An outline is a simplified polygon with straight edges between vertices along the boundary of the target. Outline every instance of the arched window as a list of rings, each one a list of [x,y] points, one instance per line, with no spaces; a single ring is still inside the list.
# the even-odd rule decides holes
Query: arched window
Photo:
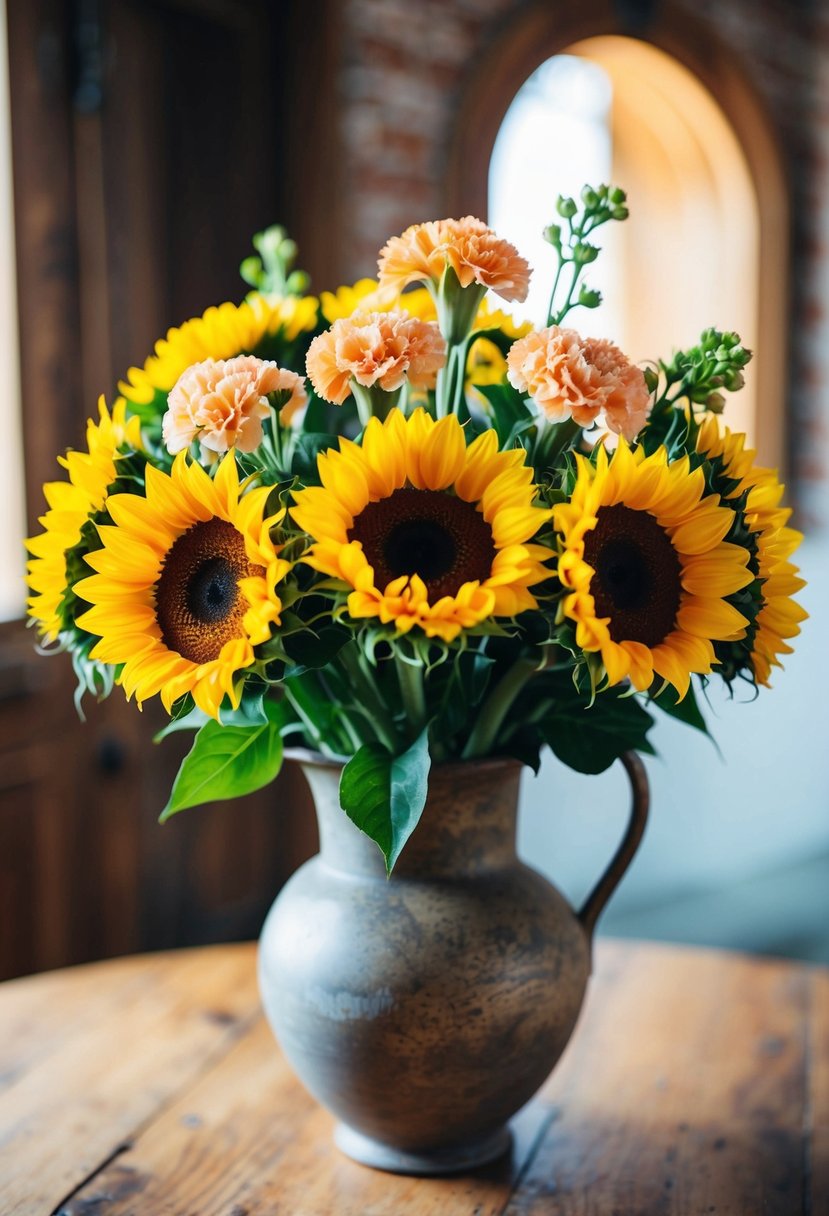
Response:
[[[747,371],[745,391],[729,398],[726,421],[732,429],[747,431],[765,463],[783,463],[784,372],[787,329],[787,201],[784,180],[768,123],[748,83],[735,71],[712,72],[640,39],[613,34],[575,39],[551,28],[533,40],[518,28],[512,49],[508,36],[499,44],[499,64],[482,65],[465,98],[450,173],[450,198],[460,210],[485,209],[492,226],[516,243],[537,271],[527,316],[538,323],[544,318],[551,256],[539,233],[553,219],[556,194],[576,192],[584,182],[610,181],[628,190],[631,219],[601,230],[603,253],[587,280],[605,296],[599,313],[574,312],[572,325],[591,335],[612,337],[635,361],[669,356],[674,347],[691,345],[706,326],[737,330],[757,356]]]

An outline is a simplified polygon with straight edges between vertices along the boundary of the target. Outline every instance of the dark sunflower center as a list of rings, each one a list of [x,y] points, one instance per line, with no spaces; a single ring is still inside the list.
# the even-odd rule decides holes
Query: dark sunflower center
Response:
[[[637,641],[649,647],[658,646],[674,628],[681,595],[681,564],[669,536],[649,512],[636,510],[620,505],[598,508],[596,527],[585,536],[585,559],[596,572],[590,588],[595,600],[597,617],[610,617],[609,632],[613,641]]]
[[[204,623],[211,624],[224,620],[232,608],[238,594],[238,589],[233,567],[225,557],[215,557],[207,560],[195,571],[187,590],[188,607],[193,616]]]
[[[417,574],[426,585],[430,603],[446,595],[455,595],[465,582],[489,578],[496,551],[490,526],[472,504],[446,492],[403,488],[395,491],[387,498],[368,504],[355,519],[348,534],[349,539],[361,541],[367,559],[374,569],[376,585],[381,588],[400,576]]]
[[[263,574],[262,568],[248,561],[243,537],[230,522],[214,518],[204,523],[197,523],[179,537],[168,551],[156,587],[156,617],[167,648],[198,664],[217,659],[225,642],[243,636],[241,623],[248,604],[238,585],[239,579]]]

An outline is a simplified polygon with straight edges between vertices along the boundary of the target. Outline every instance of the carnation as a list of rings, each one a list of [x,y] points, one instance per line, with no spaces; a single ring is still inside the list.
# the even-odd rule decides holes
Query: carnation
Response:
[[[405,312],[357,312],[349,317],[335,321],[331,328],[313,340],[309,348],[306,363],[308,375],[317,393],[326,400],[341,405],[352,392],[352,381],[364,388],[378,387],[387,392],[395,392],[407,380],[414,388],[434,388],[438,370],[445,364],[446,344],[436,324],[411,317]]]
[[[380,286],[401,289],[409,283],[420,281],[439,283],[446,268],[451,267],[463,288],[476,284],[483,288],[490,289],[506,300],[522,302],[526,299],[531,271],[528,264],[511,243],[501,238],[481,221],[470,215],[459,220],[448,219],[410,226],[401,236],[391,238],[381,251],[378,264]]]
[[[534,331],[514,343],[508,354],[507,373],[510,383],[518,390],[529,394],[550,421],[558,422],[571,418],[582,427],[590,427],[602,412],[609,429],[632,440],[646,422],[650,398],[644,375],[615,345],[605,339],[584,339],[575,330],[554,325],[539,331]]]
[[[210,460],[234,447],[245,454],[255,451],[263,438],[262,421],[270,413],[269,394],[279,393],[285,399],[281,403],[280,418],[285,424],[306,404],[307,397],[301,377],[292,372],[279,368],[275,362],[261,360],[252,356],[240,356],[227,360],[205,360],[186,369],[175,383],[168,397],[168,408],[162,420],[162,433],[168,451],[174,454],[186,448],[197,438],[205,456]]]

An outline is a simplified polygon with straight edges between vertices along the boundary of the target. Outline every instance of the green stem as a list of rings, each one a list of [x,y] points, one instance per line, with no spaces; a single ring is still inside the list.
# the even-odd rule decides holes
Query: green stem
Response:
[[[558,257],[558,265],[552,287],[547,313],[547,325],[548,327],[554,324],[554,312],[553,312],[556,294],[562,271],[565,263],[559,250]]]
[[[370,674],[366,674],[361,663],[362,655],[357,649],[356,643],[349,643],[338,653],[337,660],[345,671],[349,682],[359,701],[369,712],[367,718],[372,724],[376,737],[393,756],[398,752],[398,742],[393,731],[386,724],[390,717],[389,709],[384,703]]]
[[[517,661],[507,672],[487,699],[462,754],[463,759],[487,755],[494,743],[507,714],[525,685],[540,668],[537,659],[523,659]]]
[[[415,737],[419,735],[425,724],[427,716],[422,667],[413,665],[395,653],[395,665],[403,704],[407,719]]]
[[[332,758],[337,757],[337,752],[328,745],[301,703],[294,695],[287,682],[284,686],[284,693],[302,724],[304,732],[309,736],[311,747]]]

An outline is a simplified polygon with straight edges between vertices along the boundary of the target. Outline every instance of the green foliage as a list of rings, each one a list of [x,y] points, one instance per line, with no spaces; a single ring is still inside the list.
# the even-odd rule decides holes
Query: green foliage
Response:
[[[410,747],[399,756],[394,756],[379,744],[365,744],[344,767],[340,783],[340,802],[343,809],[358,828],[376,842],[384,856],[387,873],[390,874],[402,850],[418,823],[426,801],[430,760],[428,745],[428,731],[424,730]]]
[[[707,725],[698,705],[692,684],[684,698],[680,701],[678,694],[671,684],[664,688],[651,702],[668,715],[700,731],[705,734],[709,734]]]
[[[189,752],[182,762],[167,804],[160,817],[162,823],[183,809],[210,802],[238,797],[263,787],[276,779],[282,764],[283,748],[280,730],[285,722],[285,710],[279,703],[265,702],[266,721],[258,725],[225,726],[211,719],[201,727]]]
[[[485,397],[490,406],[491,424],[497,435],[500,450],[510,450],[536,424],[536,418],[524,395],[507,383],[503,384],[476,386],[478,391]]]
[[[554,704],[539,726],[542,738],[561,761],[577,771],[587,774],[597,774],[605,770],[625,751],[634,750],[641,753],[654,754],[646,735],[653,724],[653,719],[634,696],[618,694],[610,690],[599,695],[589,707],[580,710],[565,702]]]

